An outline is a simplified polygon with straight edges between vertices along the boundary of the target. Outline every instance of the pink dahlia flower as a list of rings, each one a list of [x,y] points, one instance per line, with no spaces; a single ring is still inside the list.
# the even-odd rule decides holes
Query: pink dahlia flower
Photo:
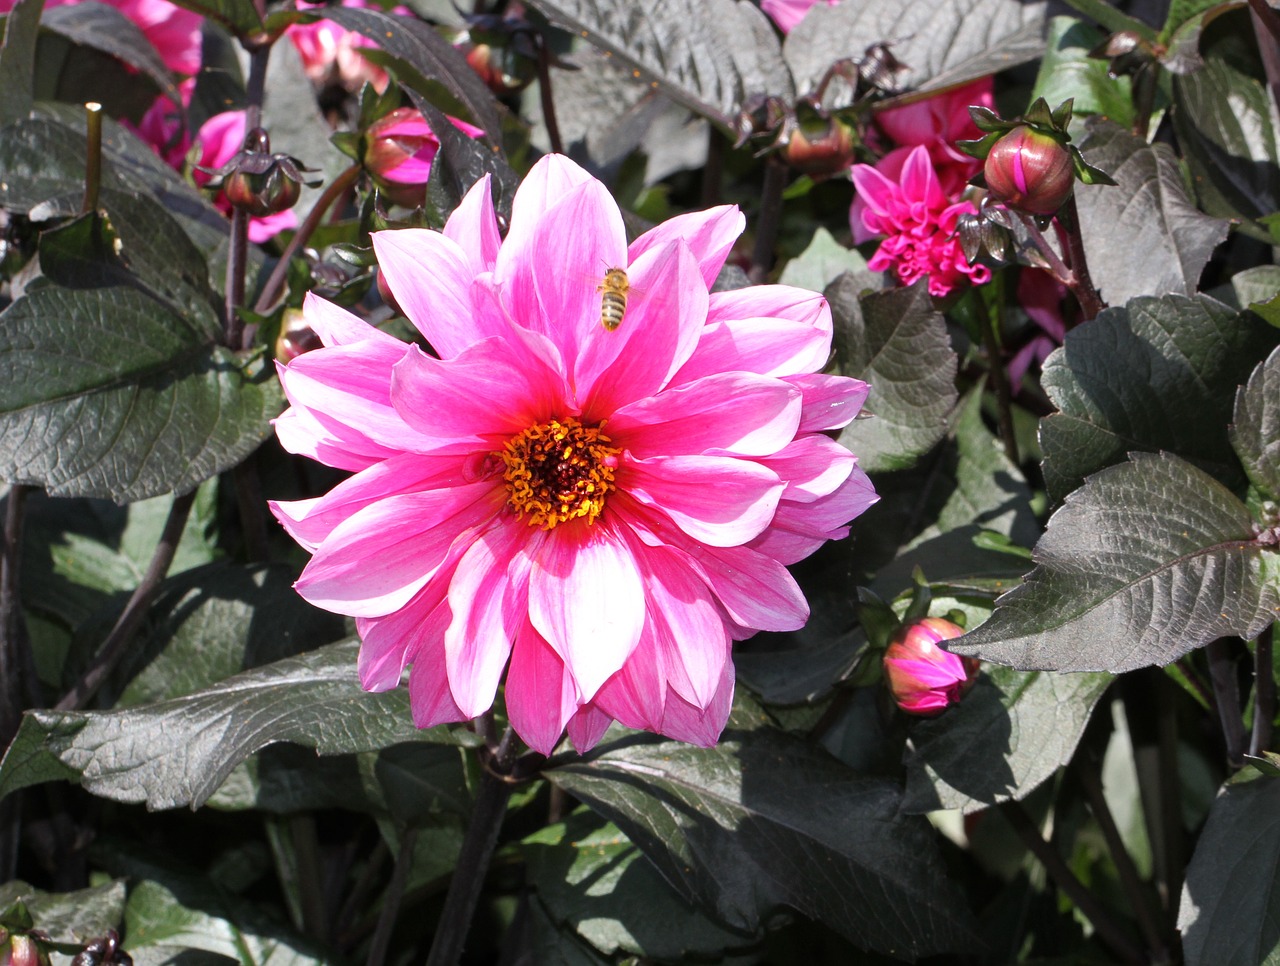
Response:
[[[801,21],[811,8],[824,0],[762,0],[760,6],[762,11],[767,14],[784,33],[788,33]],[[825,0],[828,6],[836,6],[841,0]]]
[[[501,241],[486,177],[471,190],[440,232],[412,228],[373,235],[379,266],[397,302],[435,350],[435,356],[397,341],[330,303],[309,295],[303,313],[325,345],[280,368],[290,407],[275,423],[284,448],[355,473],[323,497],[271,506],[281,523],[313,556],[295,586],[309,602],[357,619],[360,681],[371,691],[394,688],[408,665],[411,703],[418,726],[471,719],[490,708],[505,672],[505,707],[515,732],[531,747],[549,754],[566,729],[580,751],[593,746],[611,720],[703,745],[714,744],[728,716],[734,682],[730,643],[760,630],[796,629],[806,621],[807,605],[785,566],[847,531],[846,523],[877,499],[853,455],[825,434],[851,421],[868,393],[865,383],[824,373],[833,324],[825,299],[813,292],[777,285],[708,293],[745,219],[733,206],[673,218],[627,245],[622,216],[604,186],[563,156],[547,156],[535,166],[514,196],[509,233]],[[628,285],[621,320],[613,329],[602,324],[601,282],[607,269],[624,269]]]
[[[358,32],[349,30],[330,20],[321,20],[308,24],[292,24],[284,31],[298,52],[308,77],[314,84],[322,85],[332,81],[352,92],[357,91],[363,83],[369,83],[381,93],[387,87],[388,76],[385,70],[368,60],[361,53],[361,49],[377,46],[374,42]],[[364,0],[342,0],[341,6],[382,9],[377,5]],[[299,10],[317,9],[326,5],[319,3],[313,4],[301,0],[296,4]],[[412,11],[399,5],[391,12],[402,15],[412,15]]]
[[[992,78],[987,77],[904,106],[883,111],[875,116],[877,127],[897,145],[903,147],[923,146],[927,148],[943,190],[949,197],[956,197],[965,189],[965,183],[981,169],[983,163],[955,147],[956,141],[982,138],[982,133],[974,123],[968,111],[970,105],[994,108]]]
[[[885,236],[868,266],[874,271],[892,271],[905,286],[927,276],[930,295],[943,296],[962,283],[983,284],[991,278],[990,270],[984,265],[969,265],[954,230],[960,214],[977,211],[969,201],[952,202],[941,186],[925,146],[896,149],[874,165],[855,164],[851,171],[857,194],[851,210],[851,224],[856,243],[878,236]]]
[[[202,151],[196,165],[214,170],[226,164],[243,148],[246,132],[246,114],[241,109],[222,113],[209,118],[201,127],[193,139]],[[297,217],[290,208],[276,213],[250,219],[248,230],[249,241],[260,244],[269,240],[281,231],[297,226]],[[220,192],[215,203],[224,213],[231,214],[231,204]],[[194,177],[198,184],[205,184],[210,180],[210,176],[196,169]]]

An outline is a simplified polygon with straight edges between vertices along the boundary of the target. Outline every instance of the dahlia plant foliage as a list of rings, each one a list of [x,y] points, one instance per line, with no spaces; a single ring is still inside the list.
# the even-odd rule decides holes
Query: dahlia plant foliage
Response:
[[[1280,959],[1280,755],[1273,623],[1280,617],[1280,56],[1280,19],[1265,3],[995,0],[590,1],[0,0],[0,769],[0,965],[227,962],[492,964],[1267,963]]]

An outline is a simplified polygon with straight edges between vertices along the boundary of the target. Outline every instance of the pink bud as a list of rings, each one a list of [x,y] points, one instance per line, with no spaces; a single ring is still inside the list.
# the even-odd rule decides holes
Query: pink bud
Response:
[[[974,683],[979,664],[976,659],[955,655],[938,646],[939,642],[959,636],[964,632],[958,625],[941,618],[928,617],[900,627],[893,636],[883,658],[884,672],[895,701],[902,710],[910,714],[932,717],[959,701]]]
[[[15,935],[10,938],[8,949],[0,953],[0,966],[48,966],[49,960],[47,954],[43,952],[33,938],[23,935]]]
[[[783,150],[783,157],[794,168],[819,180],[847,171],[854,158],[853,134],[849,127],[836,118],[820,118],[808,123],[799,123],[791,133]]]
[[[397,204],[414,207],[422,203],[433,160],[439,148],[439,141],[420,112],[413,107],[401,107],[392,111],[372,124],[367,132],[367,145],[363,161],[366,169],[378,182],[381,189]]]
[[[992,198],[1008,206],[1033,214],[1050,215],[1056,212],[1070,195],[1074,184],[1074,173],[1071,156],[1066,147],[1055,138],[1021,124],[1001,138],[990,150],[984,166],[984,173]]]
[[[276,359],[286,364],[302,354],[322,347],[323,344],[319,336],[308,324],[301,309],[285,309],[280,332],[275,344]]]

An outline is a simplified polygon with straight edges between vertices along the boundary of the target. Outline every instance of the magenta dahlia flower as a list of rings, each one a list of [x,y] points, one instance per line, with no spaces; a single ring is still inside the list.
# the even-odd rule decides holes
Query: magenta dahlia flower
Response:
[[[891,639],[883,658],[883,669],[894,700],[901,709],[910,714],[929,717],[935,716],[960,700],[973,687],[980,665],[977,659],[953,654],[939,646],[943,641],[960,636],[964,632],[961,627],[943,618],[927,617],[900,627]]]
[[[855,243],[879,236],[885,236],[868,264],[873,271],[892,271],[904,285],[909,285],[926,276],[930,295],[944,296],[963,283],[983,284],[991,278],[990,270],[981,264],[971,265],[966,258],[954,229],[961,214],[977,211],[971,201],[952,201],[940,184],[926,146],[894,150],[875,165],[856,164],[850,169],[857,193],[850,215]]]
[[[505,672],[505,709],[516,733],[533,748],[548,754],[566,731],[580,751],[593,746],[611,720],[702,745],[714,744],[727,719],[734,681],[730,644],[757,631],[798,629],[807,619],[807,603],[785,567],[847,531],[846,523],[877,500],[855,457],[825,434],[851,421],[868,393],[863,382],[822,372],[833,332],[829,306],[817,293],[777,285],[708,293],[745,220],[735,207],[677,216],[627,245],[620,211],[602,184],[564,157],[548,156],[537,164],[514,196],[509,233],[501,241],[486,179],[476,184],[440,232],[412,228],[373,235],[379,265],[395,299],[433,348],[434,355],[398,341],[313,295],[304,304],[305,319],[326,345],[280,368],[290,407],[275,423],[284,448],[355,474],[321,498],[272,505],[281,523],[313,556],[295,586],[306,600],[357,619],[360,681],[371,691],[396,687],[408,665],[411,706],[418,726],[472,719],[490,709]],[[602,325],[602,278],[618,268],[609,295],[625,303],[620,317]]]

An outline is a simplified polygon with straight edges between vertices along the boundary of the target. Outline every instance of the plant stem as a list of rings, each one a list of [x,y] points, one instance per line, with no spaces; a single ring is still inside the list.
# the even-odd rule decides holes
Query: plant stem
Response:
[[[291,259],[304,246],[323,219],[328,210],[355,182],[361,170],[360,164],[353,164],[336,177],[327,187],[315,203],[288,243],[262,289],[254,307],[254,313],[267,314],[279,298],[287,278]]]
[[[708,123],[707,159],[702,170],[701,195],[701,206],[706,209],[720,204],[726,138],[715,125]]]
[[[197,492],[193,490],[175,497],[148,568],[92,663],[80,679],[54,707],[61,711],[81,709],[87,704],[122,658],[134,634],[140,625],[171,565]]]
[[[1250,755],[1257,756],[1270,747],[1272,736],[1272,727],[1276,702],[1276,686],[1273,669],[1273,643],[1274,625],[1270,625],[1260,634],[1255,645],[1255,695],[1253,724],[1250,745]]]
[[[1126,848],[1105,797],[1100,777],[1101,762],[1093,755],[1086,753],[1087,760],[1078,759],[1074,770],[1085,791],[1091,811],[1100,828],[1123,887],[1136,916],[1153,961],[1159,962],[1167,959],[1161,927],[1147,900],[1147,895],[1136,867]]]
[[[1156,721],[1157,729],[1157,786],[1160,820],[1163,837],[1164,873],[1163,877],[1164,891],[1162,898],[1166,906],[1171,946],[1177,942],[1177,919],[1186,858],[1186,851],[1182,815],[1182,792],[1179,772],[1177,711],[1174,701],[1177,692],[1172,682],[1160,674],[1159,685],[1154,689],[1157,703]]]
[[[1074,282],[1071,288],[1081,306],[1084,322],[1096,317],[1105,307],[1089,273],[1086,254],[1080,229],[1080,224],[1076,199],[1073,193],[1059,211],[1057,219],[1065,234],[1067,253]]]
[[[516,756],[515,732],[508,728],[483,773],[481,784],[440,918],[440,922],[427,962],[427,966],[456,966],[460,958],[480,896],[490,860],[500,832],[513,786],[508,779]]]
[[[786,165],[771,154],[765,163],[764,180],[751,265],[748,276],[753,285],[764,281],[774,261],[774,252],[781,220],[782,198],[786,186],[787,174]]]
[[[1021,211],[1014,212],[1028,232],[1030,238],[1046,261],[1048,269],[1060,283],[1070,288],[1075,284],[1074,274],[1049,243],[1035,222],[1033,217]]]
[[[564,154],[562,138],[559,130],[551,84],[550,71],[550,52],[543,34],[539,31],[534,31],[533,36],[537,54],[537,63],[540,103],[552,153]]]
[[[248,214],[240,209],[233,209],[231,220],[230,242],[225,281],[225,317],[224,340],[227,347],[238,351],[242,346],[243,324],[237,311],[244,301],[248,237]]]
[[[410,827],[403,832],[392,875],[382,899],[382,904],[365,966],[383,966],[411,868],[414,849],[419,832],[416,827]]]
[[[1141,964],[1146,962],[1143,952],[1129,936],[1110,916],[1102,905],[1074,874],[1051,844],[1045,841],[1039,829],[1019,802],[1010,801],[1001,805],[1001,812],[1027,847],[1042,864],[1056,885],[1091,923],[1100,939],[1127,963]]]
[[[1210,643],[1206,649],[1212,683],[1229,764],[1234,770],[1242,767],[1246,742],[1241,711],[1239,694],[1235,674],[1235,664],[1229,653],[1226,639],[1219,638]]]
[[[101,178],[102,105],[95,102],[85,103],[86,117],[86,148],[85,191],[82,206],[83,214],[97,211]]]

